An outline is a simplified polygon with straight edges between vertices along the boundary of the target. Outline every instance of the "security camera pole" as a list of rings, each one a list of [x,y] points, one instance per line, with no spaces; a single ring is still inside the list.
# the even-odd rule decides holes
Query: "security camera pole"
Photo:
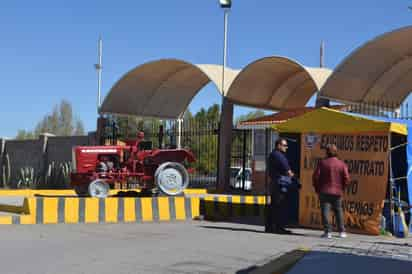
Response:
[[[231,0],[219,0],[220,6],[224,12],[224,40],[223,55],[222,78],[221,93],[222,91],[222,101],[220,122],[219,131],[219,144],[218,167],[218,176],[217,189],[221,192],[225,191],[230,179],[231,146],[232,138],[233,116],[233,104],[225,97],[226,93],[225,80],[225,71],[227,64],[227,41],[228,17],[231,6]]]

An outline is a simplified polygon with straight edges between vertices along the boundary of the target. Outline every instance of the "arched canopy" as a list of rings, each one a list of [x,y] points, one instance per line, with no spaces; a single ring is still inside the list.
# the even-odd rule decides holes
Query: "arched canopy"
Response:
[[[411,41],[412,33],[412,27],[408,26],[382,35],[368,42],[356,50],[345,59],[336,69],[326,83],[321,91],[321,96],[335,100],[345,102],[368,103],[380,103],[400,105],[412,89],[412,45]]]
[[[305,106],[313,94],[321,88],[331,73],[331,70],[324,68],[311,68],[305,67],[293,60],[283,57],[274,56],[260,59],[250,64],[244,69],[239,74],[233,82],[228,92],[227,97],[236,103],[253,107],[259,108],[279,110],[296,108]]]
[[[218,65],[195,65],[184,61],[172,59],[165,59],[147,63],[137,67],[124,75],[112,88],[106,97],[100,109],[100,113],[108,113],[126,115],[153,117],[168,119],[175,119],[180,117],[199,90],[211,81],[215,84],[219,92],[222,93],[222,67]],[[225,70],[225,88],[229,87],[231,83],[238,73],[238,71],[227,68]]]

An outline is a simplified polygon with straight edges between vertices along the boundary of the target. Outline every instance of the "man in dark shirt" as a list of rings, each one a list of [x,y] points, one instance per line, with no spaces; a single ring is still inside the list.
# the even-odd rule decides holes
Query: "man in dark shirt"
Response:
[[[316,169],[313,174],[313,185],[319,196],[321,206],[322,220],[324,227],[324,233],[322,237],[327,238],[331,238],[331,226],[328,219],[329,215],[329,210],[331,205],[335,213],[340,238],[348,237],[345,232],[342,207],[342,197],[345,187],[349,184],[350,180],[348,169],[345,163],[337,158],[337,147],[333,144],[328,144],[326,147],[326,151],[327,157],[319,162]]]
[[[289,180],[295,175],[292,172],[288,161],[285,155],[288,147],[286,139],[280,138],[275,142],[275,148],[271,153],[268,160],[268,169],[271,182],[270,191],[271,189],[271,199],[270,208],[266,215],[267,216],[265,224],[265,232],[271,233],[288,234],[292,233],[284,228],[287,223],[287,189],[280,183]]]

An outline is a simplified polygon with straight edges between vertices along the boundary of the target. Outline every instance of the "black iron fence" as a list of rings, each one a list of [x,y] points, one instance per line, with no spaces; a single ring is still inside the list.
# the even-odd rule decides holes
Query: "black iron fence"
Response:
[[[367,103],[362,103],[352,104],[346,105],[345,109],[346,111],[356,113],[373,116],[390,118],[399,119],[412,119],[412,106],[410,106],[408,102],[401,103],[395,102],[371,102]]]
[[[191,187],[215,187],[217,182],[219,143],[219,121],[200,121],[193,119],[180,121],[176,120],[172,121],[162,121],[154,120],[149,123],[145,121],[141,124],[139,129],[132,130],[129,125],[120,125],[115,126],[113,122],[109,122],[106,128],[108,142],[112,143],[117,139],[112,137],[114,136],[121,140],[128,139],[135,139],[138,131],[143,131],[145,136],[145,141],[151,141],[154,148],[158,148],[173,149],[179,147],[188,149],[194,154],[196,161],[189,165]],[[247,189],[251,184],[252,135],[252,130],[243,130],[233,129],[232,133],[231,172],[231,187],[238,189]]]
[[[232,134],[231,166],[230,187],[237,190],[251,190],[252,184],[252,130],[237,129],[233,129]]]
[[[217,180],[218,147],[219,127],[219,123],[214,121],[207,121],[201,122],[194,120],[187,120],[185,121],[172,121],[161,124],[154,125],[151,129],[145,132],[145,138],[153,143],[155,147],[173,149],[178,147],[180,142],[180,148],[189,149],[194,155],[197,160],[193,163],[189,164],[190,178],[190,187],[215,187]]]

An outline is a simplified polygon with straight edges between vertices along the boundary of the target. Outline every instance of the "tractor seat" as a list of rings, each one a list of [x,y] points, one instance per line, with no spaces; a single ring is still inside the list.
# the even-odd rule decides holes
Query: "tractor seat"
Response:
[[[139,150],[152,150],[152,142],[150,141],[141,141],[138,146]]]

